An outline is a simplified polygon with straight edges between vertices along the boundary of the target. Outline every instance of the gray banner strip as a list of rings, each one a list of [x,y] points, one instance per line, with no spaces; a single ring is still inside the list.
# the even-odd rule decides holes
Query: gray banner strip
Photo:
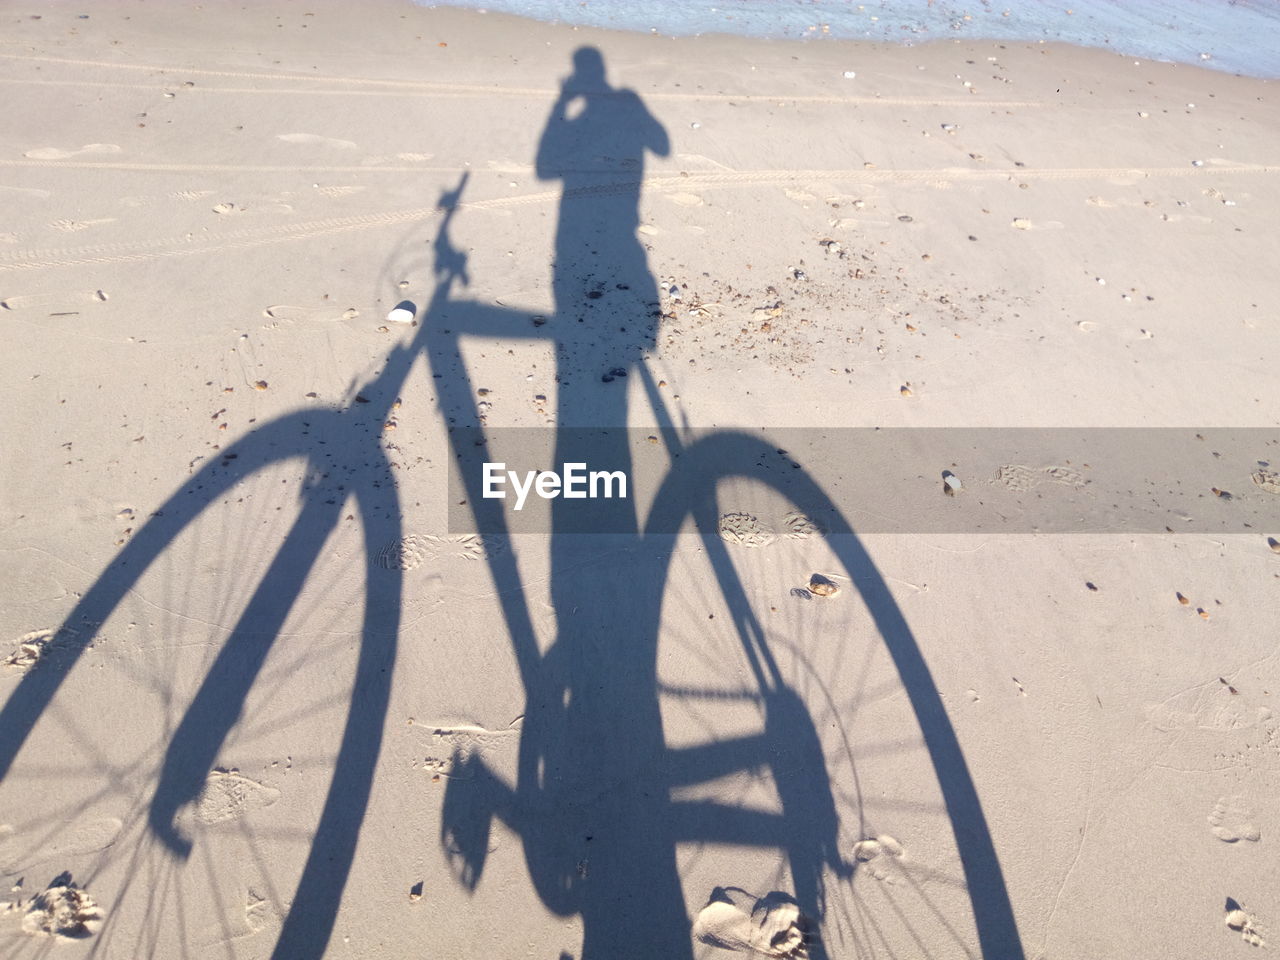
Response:
[[[454,460],[449,486],[449,528],[453,533],[673,533],[705,528],[712,522],[785,529],[807,518],[824,530],[866,533],[1280,533],[1280,428],[893,428],[667,431],[636,429],[456,428],[451,432]]]

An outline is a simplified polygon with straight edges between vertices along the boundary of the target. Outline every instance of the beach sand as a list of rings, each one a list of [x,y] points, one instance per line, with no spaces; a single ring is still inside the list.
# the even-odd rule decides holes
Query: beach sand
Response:
[[[771,431],[852,427],[1258,427],[1257,461],[1280,461],[1275,211],[1280,208],[1274,83],[1066,46],[942,41],[918,47],[616,34],[380,0],[362,4],[272,2],[247,6],[129,3],[11,6],[0,17],[4,127],[0,134],[0,369],[7,387],[0,422],[0,875],[0,954],[75,957],[726,957],[768,942],[783,956],[807,924],[810,957],[1242,957],[1280,931],[1280,738],[1275,529],[1080,533],[856,533],[860,519],[910,504],[844,504],[854,529],[816,530],[730,476],[679,537],[476,537],[450,523],[448,420],[504,427],[626,423],[656,437],[636,480],[650,495],[691,436],[740,429],[768,449]],[[957,511],[1006,486],[1035,498],[1083,482],[1080,464],[1038,460],[962,478]],[[568,76],[582,89],[609,89],[578,127],[548,119]],[[1270,510],[1269,491],[1233,462],[1218,485]],[[686,458],[710,477],[733,466],[711,446]],[[413,303],[415,326],[386,319],[400,301]],[[832,597],[805,589],[816,572],[839,589]]]

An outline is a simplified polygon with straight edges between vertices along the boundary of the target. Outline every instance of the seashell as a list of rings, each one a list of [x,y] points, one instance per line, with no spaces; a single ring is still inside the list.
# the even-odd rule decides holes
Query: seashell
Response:
[[[960,493],[963,489],[961,481],[950,470],[944,470],[942,476],[944,482],[943,491],[947,496],[954,496]]]
[[[809,591],[816,596],[825,597],[834,597],[840,592],[838,586],[830,580],[819,574],[813,574],[808,585]]]

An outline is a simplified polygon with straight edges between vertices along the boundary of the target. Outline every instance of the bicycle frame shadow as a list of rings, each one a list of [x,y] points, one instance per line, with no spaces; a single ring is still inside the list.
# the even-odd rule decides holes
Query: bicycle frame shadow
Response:
[[[493,454],[462,350],[465,340],[548,341],[555,345],[557,396],[553,464],[588,461],[592,469],[630,471],[624,376],[640,376],[675,466],[643,522],[629,505],[598,505],[587,524],[564,499],[553,502],[549,542],[554,637],[542,655],[514,548],[490,559],[490,569],[526,698],[515,785],[504,784],[479,757],[460,757],[446,792],[441,841],[461,883],[473,890],[483,875],[494,817],[521,837],[529,876],[543,904],[557,914],[583,917],[582,960],[629,955],[691,958],[690,926],[674,853],[680,843],[717,843],[774,848],[785,852],[800,908],[820,927],[825,913],[825,871],[847,880],[855,868],[838,850],[839,819],[813,719],[778,674],[763,627],[753,614],[719,532],[715,487],[720,480],[758,477],[751,467],[773,449],[747,434],[721,431],[687,446],[645,364],[656,331],[634,326],[656,308],[656,285],[634,235],[644,148],[665,152],[666,138],[628,92],[608,87],[598,53],[584,47],[547,120],[538,154],[539,177],[564,180],[553,269],[556,310],[541,326],[452,303],[439,316],[425,313],[429,359],[475,529],[485,534],[509,535],[501,501],[485,498],[480,479]],[[763,699],[764,731],[674,751],[665,746],[656,669],[663,590],[670,572],[673,537],[687,517],[700,537]],[[854,584],[909,698],[955,834],[979,943],[985,956],[1019,959],[1022,949],[993,842],[961,749],[915,637],[865,548],[847,521],[836,512],[828,528],[831,546]],[[782,811],[771,814],[670,798],[672,789],[769,766]],[[817,482],[799,472],[781,488],[794,502],[817,511],[830,503]],[[578,97],[587,101],[578,121],[566,119],[566,106]],[[820,939],[808,946],[814,960],[827,956]],[[647,296],[611,302],[613,289]],[[605,428],[584,441],[581,425]],[[594,524],[610,535],[582,534]]]

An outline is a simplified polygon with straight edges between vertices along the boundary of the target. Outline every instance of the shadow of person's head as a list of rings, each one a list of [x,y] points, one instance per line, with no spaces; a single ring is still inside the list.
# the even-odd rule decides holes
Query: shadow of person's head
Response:
[[[565,90],[583,94],[605,92],[610,89],[605,73],[605,67],[602,55],[597,48],[585,46],[577,49],[573,55],[573,72],[565,81]]]

